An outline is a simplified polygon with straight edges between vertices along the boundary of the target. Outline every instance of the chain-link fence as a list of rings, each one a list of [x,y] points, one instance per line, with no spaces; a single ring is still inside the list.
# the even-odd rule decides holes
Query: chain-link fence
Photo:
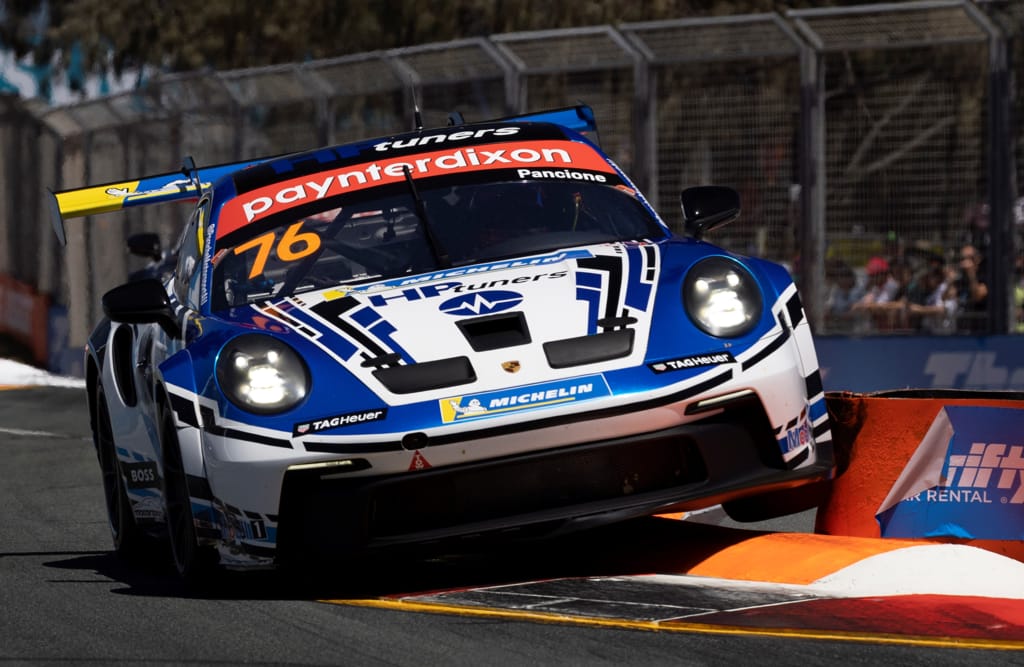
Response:
[[[857,267],[869,274],[865,290],[887,299],[885,282],[896,280],[910,302],[921,301],[948,282],[948,312],[926,320],[898,308],[873,308],[870,318],[851,316],[838,301],[824,321],[835,329],[897,331],[916,330],[924,326],[934,332],[1005,330],[1008,316],[995,305],[1006,300],[1004,273],[994,250],[1011,248],[1012,238],[993,240],[985,209],[1006,192],[994,192],[989,181],[994,107],[1006,102],[989,97],[997,71],[990,54],[1006,40],[986,16],[973,5],[953,1],[887,6],[883,12],[870,7],[793,11],[788,15],[813,49],[822,85],[815,96],[826,126],[820,175],[824,175],[827,249],[823,256],[833,288],[838,291],[838,277]],[[989,286],[990,294],[980,302],[970,299],[967,272],[959,267],[960,251],[969,243],[989,259],[972,271]],[[935,264],[934,278],[928,266]]]
[[[1016,332],[1024,287],[1018,284],[1024,211],[1016,187],[1024,177],[1023,95],[1014,77],[1024,63],[1019,29],[1024,23],[1024,3],[1007,0],[927,0],[923,1],[507,34],[267,68],[160,76],[139,91],[61,108],[0,97],[0,274],[28,286],[67,318],[68,339],[58,346],[79,348],[100,312],[99,295],[125,279],[142,262],[122,250],[128,234],[154,230],[170,246],[187,213],[180,206],[142,207],[68,224],[68,248],[58,250],[49,227],[44,188],[62,189],[174,170],[186,154],[202,166],[275,154],[407,130],[419,106],[426,126],[446,124],[448,112],[458,111],[471,121],[583,102],[595,108],[602,146],[638,182],[668,224],[679,228],[678,193],[686,186],[711,182],[737,187],[744,201],[744,216],[709,239],[732,250],[785,263],[795,274],[817,334],[926,331],[933,333]],[[960,256],[968,244],[985,258],[974,276],[988,287],[987,300],[972,305]]]

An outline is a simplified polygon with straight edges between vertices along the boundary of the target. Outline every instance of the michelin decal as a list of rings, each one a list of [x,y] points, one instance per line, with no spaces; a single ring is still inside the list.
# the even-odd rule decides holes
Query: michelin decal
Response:
[[[563,380],[470,395],[449,397],[438,401],[443,424],[468,420],[500,416],[508,413],[610,396],[611,392],[603,376],[593,375],[567,380]]]

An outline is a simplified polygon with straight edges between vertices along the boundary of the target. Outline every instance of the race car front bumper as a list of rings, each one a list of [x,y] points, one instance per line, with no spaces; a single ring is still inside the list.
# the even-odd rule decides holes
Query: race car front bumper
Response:
[[[547,535],[656,513],[698,509],[749,496],[824,482],[834,474],[831,441],[814,444],[801,459],[785,462],[759,403],[753,400],[726,410],[710,419],[641,434],[451,466],[381,476],[351,476],[333,469],[292,469],[284,475],[277,536],[278,562],[291,562],[314,555],[326,557],[406,544],[426,544],[452,538],[500,533],[504,535]]]

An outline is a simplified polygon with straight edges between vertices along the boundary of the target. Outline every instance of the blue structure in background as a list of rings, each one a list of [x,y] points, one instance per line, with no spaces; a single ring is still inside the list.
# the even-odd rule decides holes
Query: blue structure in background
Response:
[[[1024,337],[1015,335],[992,336],[909,336],[845,337],[819,336],[815,340],[825,390],[863,393],[895,389],[1024,390]]]

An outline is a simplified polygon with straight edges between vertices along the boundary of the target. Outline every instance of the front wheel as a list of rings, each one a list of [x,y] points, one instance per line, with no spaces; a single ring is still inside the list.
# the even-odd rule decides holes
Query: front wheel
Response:
[[[102,384],[97,384],[94,397],[93,436],[102,476],[108,519],[115,552],[120,557],[126,560],[136,560],[150,545],[146,535],[136,524],[117,456],[110,416]]]
[[[168,534],[172,555],[177,572],[188,587],[201,588],[210,585],[217,568],[217,556],[212,548],[198,544],[190,493],[173,415],[165,405],[160,411],[161,427],[161,447],[163,454],[164,499]]]

